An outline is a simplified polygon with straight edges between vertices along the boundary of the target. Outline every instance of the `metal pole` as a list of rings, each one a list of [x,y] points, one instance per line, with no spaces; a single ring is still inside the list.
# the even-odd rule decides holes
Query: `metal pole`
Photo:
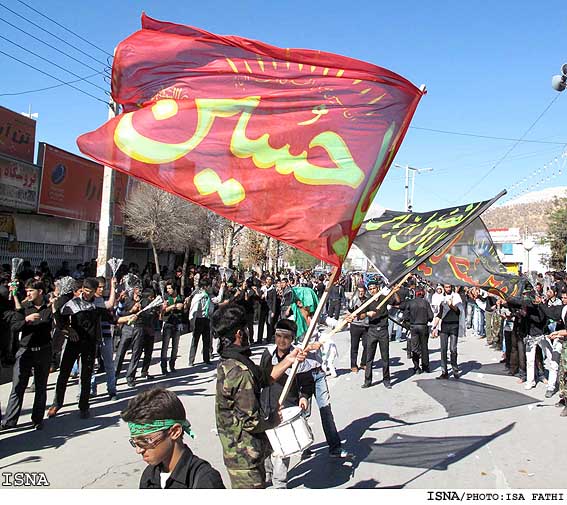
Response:
[[[112,243],[113,237],[112,233],[113,223],[112,224],[114,201],[113,195],[114,177],[114,171],[111,167],[105,166],[104,169],[101,207],[99,226],[97,266],[97,276],[106,276],[107,261],[110,259],[112,252]],[[109,103],[108,119],[110,120],[116,116],[117,106],[111,99]]]
[[[406,211],[408,211],[410,207],[409,196],[409,175],[410,169],[409,165],[406,165],[405,170],[406,170],[405,189],[405,203]]]
[[[380,309],[389,299],[392,296],[398,291],[406,281],[413,273],[409,272],[395,285],[380,303],[377,307],[376,310]],[[355,316],[362,312],[362,311],[381,296],[381,291],[374,295],[363,303],[360,307],[350,314],[351,316]],[[343,318],[332,330],[330,333],[326,334],[327,336],[331,336],[337,333],[343,329],[349,321]],[[398,322],[395,323],[399,324]]]

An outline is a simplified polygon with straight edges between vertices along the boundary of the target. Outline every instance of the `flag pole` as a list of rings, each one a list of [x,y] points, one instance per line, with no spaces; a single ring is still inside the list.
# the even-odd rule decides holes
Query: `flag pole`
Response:
[[[300,346],[301,351],[307,348],[310,339],[316,326],[329,294],[332,286],[334,283],[340,271],[340,267],[335,266],[332,271],[331,276],[323,294],[320,299],[317,307],[313,315],[308,329]],[[282,406],[288,394],[298,368],[299,362],[295,361],[292,367],[283,390],[279,399],[279,404]]]
[[[409,272],[395,285],[377,307],[376,310],[379,310],[391,297],[394,294],[399,290],[409,277],[412,274]],[[379,292],[369,299],[360,307],[350,314],[350,316],[355,316],[362,312],[362,311],[378,298],[382,294]],[[326,334],[327,338],[337,333],[343,329],[348,322],[344,317],[335,328],[333,328],[331,332]]]

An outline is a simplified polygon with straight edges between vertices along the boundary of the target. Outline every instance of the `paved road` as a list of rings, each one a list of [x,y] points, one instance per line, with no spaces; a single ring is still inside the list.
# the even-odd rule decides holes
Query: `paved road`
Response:
[[[439,340],[430,340],[433,373],[412,376],[402,343],[391,343],[393,389],[387,391],[380,382],[370,389],[361,390],[362,375],[349,372],[349,334],[343,331],[337,335],[339,378],[329,380],[335,421],[347,448],[356,456],[352,461],[329,460],[317,408],[311,420],[315,436],[315,456],[305,462],[294,458],[289,476],[289,488],[408,488],[431,489],[478,488],[556,488],[562,486],[567,458],[564,448],[567,432],[567,418],[559,418],[559,410],[552,406],[558,398],[544,399],[544,385],[528,392],[512,378],[502,374],[503,365],[499,364],[500,354],[487,348],[483,341],[471,335],[459,342],[459,359],[464,373],[461,380],[437,381],[439,361]],[[226,485],[230,483],[222,462],[221,446],[215,432],[214,409],[215,369],[200,365],[185,369],[190,338],[187,334],[182,340],[176,376],[140,383],[137,389],[128,389],[123,378],[119,383],[119,402],[110,402],[104,394],[92,400],[92,419],[80,420],[75,399],[79,388],[75,380],[68,389],[67,403],[57,418],[47,421],[42,432],[30,430],[31,394],[27,394],[18,430],[0,434],[0,472],[44,472],[53,488],[136,488],[144,464],[128,443],[128,431],[118,414],[141,388],[156,385],[169,387],[181,397],[197,438],[189,443],[195,452],[220,470]],[[5,408],[11,385],[0,385],[0,397]],[[49,382],[48,403],[52,400],[57,374],[51,374]],[[149,371],[158,374],[160,365],[155,362]],[[381,372],[376,370],[375,381],[381,379]],[[160,355],[157,344],[153,358]]]

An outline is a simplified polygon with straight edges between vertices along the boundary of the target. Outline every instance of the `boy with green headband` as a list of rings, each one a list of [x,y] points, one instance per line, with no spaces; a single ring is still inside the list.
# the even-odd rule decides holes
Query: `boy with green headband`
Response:
[[[140,480],[139,489],[225,489],[221,476],[210,464],[194,455],[187,445],[183,444],[183,433],[187,433],[192,439],[194,437],[182,403],[174,393],[162,388],[155,388],[141,393],[128,402],[128,407],[121,414],[122,419],[127,422],[130,430],[130,443],[149,465],[144,471]]]

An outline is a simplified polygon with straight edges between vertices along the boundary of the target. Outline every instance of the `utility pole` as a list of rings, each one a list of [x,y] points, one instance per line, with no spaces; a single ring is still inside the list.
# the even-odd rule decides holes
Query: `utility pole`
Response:
[[[403,166],[395,163],[395,167],[405,169],[406,172],[405,177],[405,207],[407,212],[412,212],[413,203],[415,187],[415,175],[419,173],[425,172],[429,172],[433,170],[433,168],[420,168],[414,167],[407,165]],[[410,189],[410,184],[411,186],[411,192]]]
[[[97,267],[97,276],[106,276],[107,263],[110,258],[112,253],[113,231],[114,190],[114,170],[110,167],[104,165],[104,170],[102,194],[101,208],[99,225],[98,244]],[[118,106],[111,98],[109,102],[108,121],[118,115]]]

